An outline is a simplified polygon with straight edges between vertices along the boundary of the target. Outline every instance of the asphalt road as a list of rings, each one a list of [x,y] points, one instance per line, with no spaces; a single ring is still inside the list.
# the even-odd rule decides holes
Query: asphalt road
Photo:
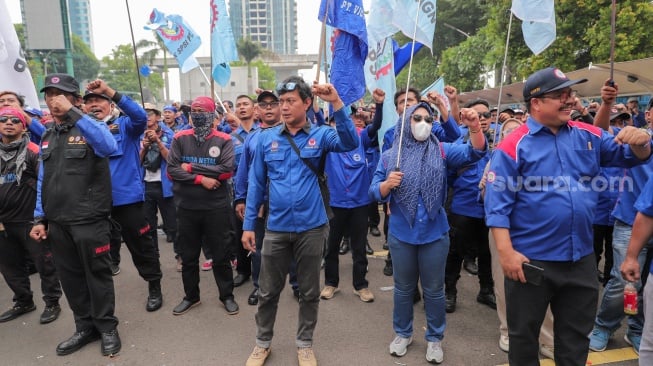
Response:
[[[55,354],[55,346],[75,332],[72,314],[64,297],[61,302],[63,310],[59,320],[47,325],[40,325],[38,319],[43,307],[37,274],[31,277],[37,310],[12,321],[0,324],[0,365],[243,365],[253,347],[256,329],[254,319],[256,307],[247,305],[246,299],[252,289],[251,280],[235,290],[236,300],[240,306],[240,314],[228,316],[218,298],[216,286],[211,272],[201,272],[202,304],[182,316],[172,316],[172,310],[183,297],[181,274],[176,272],[172,246],[160,237],[161,262],[164,275],[163,282],[164,306],[153,314],[145,311],[147,284],[138,276],[127,249],[123,246],[121,273],[115,277],[116,297],[116,314],[120,321],[119,330],[122,341],[122,351],[114,358],[100,356],[100,342],[90,344],[74,354],[62,357]],[[351,255],[341,256],[341,275],[340,292],[331,300],[321,301],[318,324],[314,336],[314,349],[320,365],[425,365],[424,313],[421,301],[415,306],[414,341],[405,357],[397,358],[388,355],[388,345],[394,335],[392,329],[392,278],[382,275],[384,262],[381,256],[370,257],[368,279],[376,300],[372,303],[362,303],[354,293],[351,283]],[[463,272],[459,287],[457,311],[447,316],[447,328],[443,344],[445,365],[501,365],[507,363],[507,354],[498,349],[498,322],[495,311],[474,301],[479,287],[476,277]],[[297,364],[296,351],[294,340],[297,324],[298,305],[287,286],[280,300],[271,355],[266,366],[288,366]],[[10,308],[12,293],[3,282],[0,286],[0,308]],[[608,349],[624,348],[623,327],[612,338]],[[369,236],[373,248],[381,255],[382,239]],[[608,363],[612,366],[635,366],[636,360]]]

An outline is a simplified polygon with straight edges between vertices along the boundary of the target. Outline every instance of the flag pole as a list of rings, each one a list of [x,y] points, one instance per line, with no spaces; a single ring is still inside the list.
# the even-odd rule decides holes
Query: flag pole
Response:
[[[145,106],[144,105],[143,89],[139,69],[139,65],[136,47],[131,17],[130,13],[130,9],[128,0],[125,0],[129,23],[133,48],[134,58],[135,58],[136,72],[138,79],[140,93],[141,105]]]
[[[417,29],[419,14],[419,10],[421,7],[421,0],[418,0],[417,9],[415,19],[413,37],[412,36],[413,41],[411,47],[411,55],[409,61],[409,66],[408,70],[406,90],[403,105],[404,106],[403,111],[401,118],[401,126],[400,130],[399,143],[397,153],[397,159],[394,171],[399,171],[400,169],[401,148],[403,140],[405,120],[406,116],[406,106],[410,84],[410,80],[412,71],[412,67],[414,55],[415,41]]]
[[[503,61],[500,75],[499,76],[500,85],[499,88],[499,94],[497,102],[497,116],[495,121],[495,129],[493,139],[494,144],[496,145],[497,138],[500,128],[496,128],[499,126],[499,110],[501,107],[502,92],[504,83],[504,74],[506,66],[509,43],[511,31],[511,26],[513,18],[513,13],[514,12],[510,11],[510,15],[507,34]]]
[[[212,90],[212,93],[215,98],[216,99],[217,99],[219,104],[220,104],[226,112],[227,109],[225,105],[224,105],[221,99],[218,94],[215,90]],[[207,83],[211,83],[211,81],[208,77],[203,69],[202,65],[200,65],[199,68],[200,71]]]
[[[317,70],[315,80],[319,82],[319,78],[321,70],[321,66],[322,58],[326,56],[325,48],[326,42],[326,22],[330,1],[327,1],[324,16],[322,20],[321,33],[320,37],[320,41],[318,53],[318,57]],[[326,65],[326,59],[325,62]]]
[[[614,86],[614,61],[615,45],[616,23],[616,0],[612,0],[611,13],[611,32],[610,55],[610,78],[609,82],[611,86]]]

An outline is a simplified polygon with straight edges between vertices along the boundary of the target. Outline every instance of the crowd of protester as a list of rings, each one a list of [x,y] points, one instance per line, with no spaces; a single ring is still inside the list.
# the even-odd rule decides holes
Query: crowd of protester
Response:
[[[586,80],[569,80],[559,69],[547,68],[530,75],[524,86],[524,105],[517,108],[493,106],[481,98],[460,103],[457,88],[447,85],[443,94],[404,88],[391,97],[377,89],[371,95],[372,103],[345,106],[331,84],[309,84],[299,77],[289,77],[272,90],[257,90],[257,96],[239,95],[234,102],[203,96],[182,103],[141,105],[97,79],[82,88],[69,74],[47,74],[43,90],[48,112],[25,107],[23,97],[12,91],[0,91],[0,271],[14,295],[12,308],[0,315],[0,322],[6,322],[37,309],[29,286],[30,264],[39,272],[44,305],[40,323],[54,322],[60,314],[59,298],[65,293],[75,318],[75,333],[56,347],[57,355],[67,355],[100,338],[102,355],[117,354],[121,349],[112,276],[120,274],[120,250],[123,240],[140,275],[148,284],[146,311],[158,311],[163,304],[161,264],[173,260],[182,277],[184,294],[171,312],[179,317],[200,304],[199,270],[212,271],[221,301],[228,315],[240,312],[232,290],[253,280],[247,304],[257,306],[255,347],[245,365],[263,365],[270,353],[278,302],[287,275],[299,308],[297,337],[298,363],[303,366],[318,364],[312,348],[320,300],[334,301],[343,286],[339,280],[339,256],[352,252],[352,293],[366,304],[376,299],[367,280],[367,256],[374,253],[367,236],[385,236],[386,265],[382,272],[394,279],[391,356],[404,357],[413,340],[413,304],[423,300],[426,319],[426,361],[443,363],[447,313],[455,312],[459,298],[456,286],[462,269],[479,277],[478,302],[496,310],[499,321],[498,347],[509,354],[510,365],[538,365],[538,354],[555,360],[558,365],[584,365],[589,350],[602,352],[625,316],[621,304],[625,285],[632,281],[639,291],[639,313],[628,316],[625,339],[640,356],[640,365],[653,360],[653,326],[645,320],[652,312],[653,291],[646,281],[650,262],[652,165],[650,148],[653,100],[641,111],[638,97],[617,105],[618,85],[605,82],[599,102],[586,103],[573,92],[572,86]],[[400,118],[379,140],[385,103],[393,103]],[[175,258],[159,258],[159,235],[173,245]],[[318,98],[329,104],[328,110],[319,107]],[[599,302],[599,286],[605,286]]]

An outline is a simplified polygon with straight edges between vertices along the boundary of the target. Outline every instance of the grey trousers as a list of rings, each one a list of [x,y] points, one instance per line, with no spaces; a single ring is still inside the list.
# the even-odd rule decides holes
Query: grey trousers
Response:
[[[298,233],[266,231],[261,254],[261,267],[259,281],[259,298],[258,309],[255,317],[257,325],[256,343],[259,347],[270,348],[280,294],[283,290],[291,261],[294,257],[297,264],[297,274],[300,294],[298,327],[296,341],[297,347],[312,347],[313,334],[317,321],[320,290],[320,272],[321,262],[329,231],[329,225],[324,225],[313,229]]]
[[[645,319],[641,342],[639,350],[639,364],[640,366],[653,364],[653,283],[650,276],[644,288],[643,300],[644,318]]]

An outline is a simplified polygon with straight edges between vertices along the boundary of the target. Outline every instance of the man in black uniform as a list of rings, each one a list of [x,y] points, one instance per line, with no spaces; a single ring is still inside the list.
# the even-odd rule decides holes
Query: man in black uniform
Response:
[[[26,132],[27,119],[22,110],[12,107],[2,107],[0,111],[0,133],[1,137],[0,148],[0,271],[8,285],[14,293],[14,306],[0,316],[0,322],[5,322],[36,309],[31,290],[26,255],[32,259],[39,273],[45,308],[40,318],[40,324],[49,323],[57,319],[60,313],[59,299],[62,295],[61,288],[55,269],[51,251],[48,245],[41,245],[28,236],[36,200],[36,189],[38,169],[38,146],[31,142]]]
[[[56,349],[57,355],[65,355],[75,352],[88,343],[101,338],[101,351],[103,355],[117,354],[122,347],[117,330],[118,320],[114,315],[115,295],[110,263],[110,243],[111,181],[108,158],[116,149],[116,143],[107,126],[92,119],[75,106],[82,103],[78,82],[68,74],[50,74],[45,77],[45,100],[54,120],[42,137],[40,156],[42,161],[38,178],[36,207],[34,211],[34,223],[30,235],[33,239],[40,241],[52,237],[52,249],[58,274],[65,294],[74,315],[76,330],[73,336],[59,344]]]

